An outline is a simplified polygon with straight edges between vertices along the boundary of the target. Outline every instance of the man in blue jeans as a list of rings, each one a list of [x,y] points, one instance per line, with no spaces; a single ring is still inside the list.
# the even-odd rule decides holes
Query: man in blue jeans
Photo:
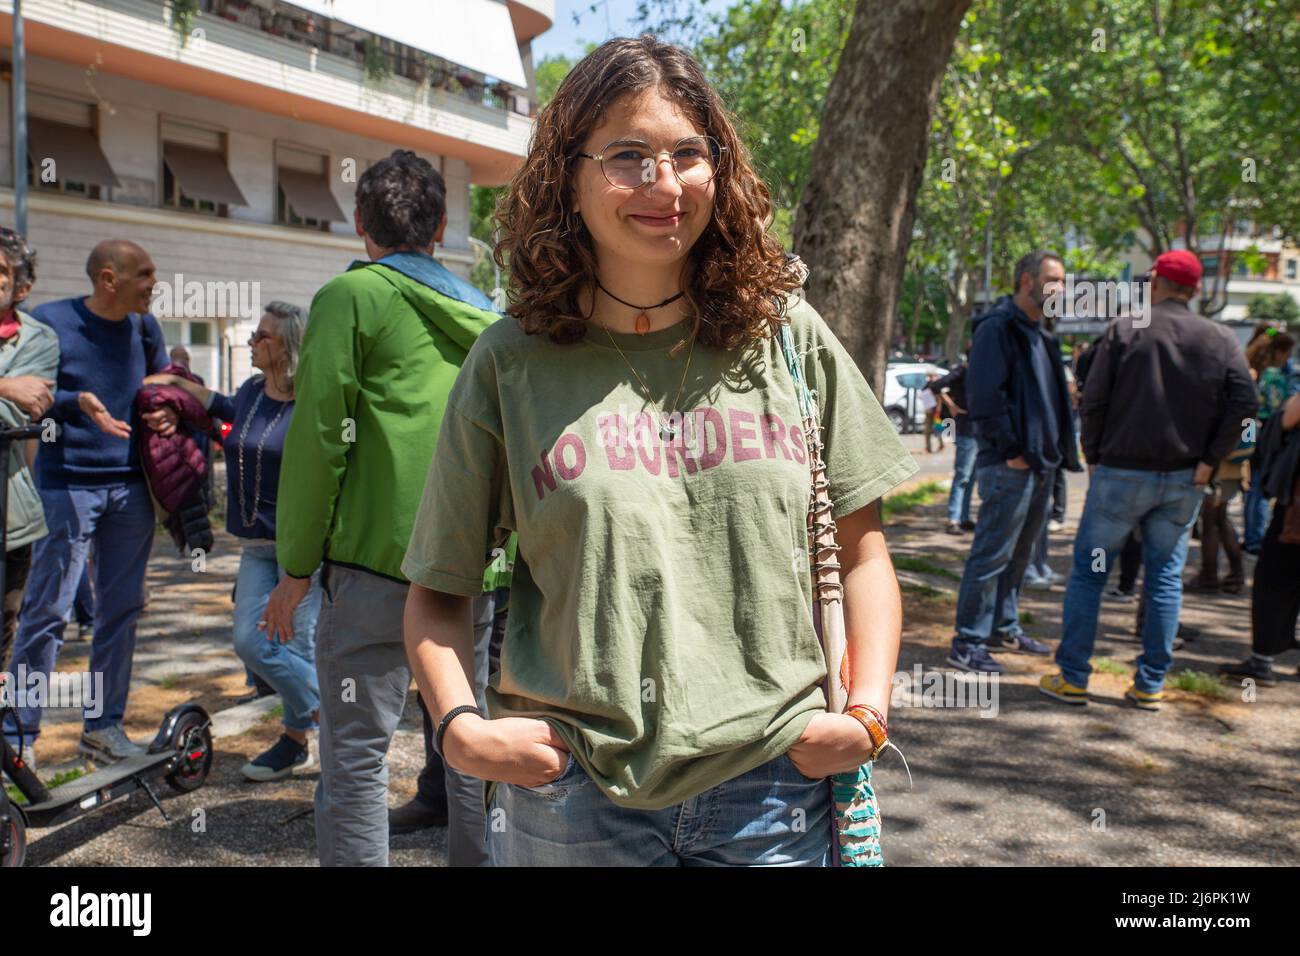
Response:
[[[1176,250],[1160,255],[1154,264],[1150,315],[1145,319],[1117,318],[1099,341],[1084,391],[1082,444],[1092,478],[1077,536],[1063,612],[1062,639],[1055,658],[1061,672],[1041,678],[1040,693],[1066,704],[1085,705],[1100,601],[1110,569],[1134,528],[1141,528],[1146,606],[1141,635],[1143,650],[1125,699],[1142,709],[1159,709],[1181,608],[1182,576],[1191,531],[1215,468],[1241,440],[1244,423],[1250,423],[1256,407],[1256,392],[1240,348],[1231,331],[1190,311],[1187,303],[1196,292],[1202,272],[1200,262],[1187,250]]]
[[[136,434],[127,423],[142,379],[168,364],[161,327],[148,312],[155,282],[154,265],[145,249],[125,240],[106,240],[95,247],[86,263],[93,294],[44,304],[33,315],[56,332],[61,349],[54,403],[48,415],[63,427],[57,440],[42,444],[36,459],[37,484],[50,534],[36,543],[10,669],[25,667],[29,683],[54,671],[92,543],[95,555],[95,628],[89,664],[92,675],[102,675],[102,698],[86,708],[79,750],[104,763],[144,753],[121,729],[129,690],[137,619],[144,602],[144,581],[155,525],[153,505],[140,468]],[[33,743],[40,730],[40,708],[19,708],[25,746]],[[145,426],[168,435],[177,427],[177,414],[169,409],[144,416]],[[10,714],[4,725],[5,736],[15,742],[18,729]]]
[[[1058,344],[1043,326],[1043,304],[1064,285],[1064,265],[1056,253],[1038,250],[1021,257],[1014,269],[1015,294],[998,300],[975,326],[967,378],[968,408],[978,444],[975,468],[982,505],[959,591],[954,639],[947,662],[961,671],[1001,674],[1003,667],[989,655],[990,647],[1047,655],[1051,648],[1025,634],[1018,621],[1018,593],[1030,555],[1047,515],[1056,468],[1080,470],[1072,430],[1066,381]]]
[[[944,405],[944,418],[951,416],[954,422],[954,470],[948,503],[946,531],[950,534],[961,534],[975,529],[971,518],[972,481],[978,447],[967,408],[966,379],[969,367],[966,361],[926,386]]]

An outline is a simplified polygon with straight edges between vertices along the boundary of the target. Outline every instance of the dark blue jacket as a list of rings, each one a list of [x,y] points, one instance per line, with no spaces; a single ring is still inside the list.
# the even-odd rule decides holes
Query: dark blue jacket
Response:
[[[1061,466],[1071,471],[1081,471],[1070,414],[1070,399],[1057,339],[1031,323],[1010,296],[1003,296],[975,324],[966,384],[969,412],[979,446],[976,467],[999,463],[1022,456],[1035,472],[1042,473],[1048,466],[1041,445],[1043,415],[1054,411],[1057,416],[1058,452]],[[1057,406],[1056,410],[1045,408],[1031,353],[1034,335],[1045,336],[1054,372]]]

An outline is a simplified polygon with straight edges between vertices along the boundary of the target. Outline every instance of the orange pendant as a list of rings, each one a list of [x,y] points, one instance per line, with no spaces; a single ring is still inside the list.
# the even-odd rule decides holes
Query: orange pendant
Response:
[[[635,324],[635,330],[637,334],[642,335],[648,334],[650,327],[650,321],[647,315],[643,312],[636,317]]]

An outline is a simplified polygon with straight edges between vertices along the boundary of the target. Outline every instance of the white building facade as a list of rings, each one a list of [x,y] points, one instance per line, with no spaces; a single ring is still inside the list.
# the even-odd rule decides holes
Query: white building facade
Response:
[[[448,226],[436,256],[453,271],[467,276],[475,258],[469,242],[469,185],[505,182],[525,153],[533,113],[530,41],[551,25],[554,0],[367,0],[304,0],[300,6],[269,0],[176,0],[177,7],[154,0],[26,0],[28,149],[28,238],[38,254],[37,283],[29,305],[90,292],[84,263],[95,242],[114,237],[134,240],[151,253],[160,280],[156,307],[169,347],[182,344],[191,352],[192,368],[217,389],[233,390],[250,374],[248,340],[266,302],[279,299],[307,307],[319,286],[366,253],[353,225],[355,180],[369,165],[398,148],[413,149],[440,170],[447,183]],[[0,47],[4,88],[0,109],[0,220],[14,224],[12,49]],[[12,37],[12,4],[0,0],[0,37]],[[317,8],[351,18],[352,23],[323,16]],[[366,32],[360,22],[397,36]]]

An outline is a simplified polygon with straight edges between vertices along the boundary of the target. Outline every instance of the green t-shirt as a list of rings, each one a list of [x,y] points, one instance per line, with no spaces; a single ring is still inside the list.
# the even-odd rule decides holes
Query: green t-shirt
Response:
[[[482,590],[484,557],[510,531],[518,532],[518,550],[500,672],[487,692],[490,715],[546,718],[566,741],[580,765],[616,804],[639,809],[663,809],[746,772],[788,750],[824,705],[825,663],[813,625],[805,529],[810,480],[795,388],[776,338],[737,352],[697,345],[668,354],[690,327],[685,323],[649,335],[615,334],[622,356],[603,330],[592,328],[583,342],[560,346],[505,319],[482,332],[451,393],[402,570],[411,581],[435,590],[472,597]],[[809,383],[819,397],[834,515],[850,513],[876,500],[918,470],[857,368],[814,310],[802,301],[790,309],[793,336]],[[638,375],[662,410],[684,409],[676,439],[665,442]]]

